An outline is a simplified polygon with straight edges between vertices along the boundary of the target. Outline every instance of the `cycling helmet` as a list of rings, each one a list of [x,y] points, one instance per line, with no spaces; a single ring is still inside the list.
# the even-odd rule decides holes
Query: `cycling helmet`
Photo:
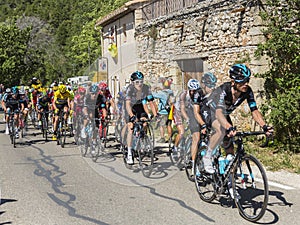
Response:
[[[18,94],[18,92],[19,92],[17,87],[13,87],[11,92],[13,93],[11,94]]]
[[[206,86],[209,88],[215,88],[217,80],[216,76],[212,73],[211,72],[207,72],[206,74],[205,72],[201,79],[201,82]]]
[[[99,91],[99,87],[95,84],[93,84],[89,89],[90,93],[97,93]]]
[[[240,83],[249,82],[251,74],[251,72],[249,68],[246,65],[242,64],[235,64],[230,68],[229,73],[230,78],[234,80],[236,83]]]
[[[65,93],[67,89],[65,85],[61,84],[62,85],[59,85],[58,89],[60,93]]]
[[[11,89],[10,88],[6,88],[5,92],[7,93],[11,93]]]
[[[80,88],[79,86],[78,91],[80,94],[85,94],[86,92],[85,88],[81,87]]]
[[[131,74],[131,76],[130,80],[133,81],[137,80],[138,79],[143,79],[144,77],[143,73],[138,71],[134,72]]]
[[[191,79],[189,80],[187,85],[189,90],[196,90],[200,89],[200,82],[198,80],[194,79]]]
[[[107,85],[103,80],[102,82],[100,82],[98,86],[101,91],[105,91],[106,90],[108,86]]]

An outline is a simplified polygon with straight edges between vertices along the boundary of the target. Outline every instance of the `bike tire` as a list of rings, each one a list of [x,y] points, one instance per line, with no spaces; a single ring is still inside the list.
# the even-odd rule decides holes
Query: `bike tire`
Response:
[[[191,151],[192,141],[192,137],[188,137],[186,141],[185,142],[184,160],[184,166],[187,177],[189,181],[194,182],[194,177],[192,171],[192,160]]]
[[[63,123],[63,125],[61,131],[61,136],[62,138],[61,143],[61,147],[64,148],[65,147],[67,132],[67,124],[65,120]]]
[[[16,137],[15,126],[13,123],[12,128],[12,143],[14,148],[16,148]]]
[[[216,192],[215,192],[213,175],[205,173],[201,153],[198,153],[195,160],[194,175],[195,173],[195,183],[196,189],[201,199],[202,200],[209,203],[213,201],[216,197]]]
[[[79,140],[78,144],[80,148],[81,154],[84,158],[85,157],[87,153],[89,144],[88,145],[88,140],[87,138],[83,139],[79,138]]]
[[[144,136],[144,137],[138,139],[137,146],[136,144],[136,149],[138,153],[139,165],[143,175],[148,178],[149,178],[152,172],[154,163],[154,154],[152,142],[148,136]]]
[[[234,202],[238,209],[241,216],[248,221],[255,222],[262,218],[266,211],[268,202],[269,194],[268,182],[267,178],[266,173],[262,165],[258,159],[251,155],[244,155],[240,160],[234,167],[231,175],[232,183],[232,187],[234,191]]]
[[[103,154],[104,151],[104,147],[99,139],[97,137],[97,144],[95,150],[95,154],[92,154],[92,159],[95,163],[97,161],[99,157]]]
[[[179,168],[181,168],[183,167],[183,163],[185,147],[185,138],[184,140],[183,136],[179,142],[176,153],[174,150],[175,144],[175,140],[177,136],[178,135],[179,135],[178,131],[176,130],[177,131],[173,131],[171,136],[169,139],[169,152],[168,154],[170,158],[171,163]]]

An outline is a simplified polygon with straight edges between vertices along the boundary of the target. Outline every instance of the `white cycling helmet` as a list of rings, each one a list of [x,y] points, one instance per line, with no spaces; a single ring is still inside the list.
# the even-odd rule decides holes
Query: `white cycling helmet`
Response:
[[[200,89],[200,82],[198,80],[194,79],[191,79],[189,80],[187,85],[189,90],[196,90]]]

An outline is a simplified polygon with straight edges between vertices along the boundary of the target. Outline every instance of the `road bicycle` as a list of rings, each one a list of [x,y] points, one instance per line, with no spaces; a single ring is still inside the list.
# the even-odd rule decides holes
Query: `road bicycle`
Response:
[[[191,139],[188,127],[186,127],[183,135],[180,139],[177,148],[176,152],[175,149],[175,141],[177,137],[179,134],[178,130],[174,130],[171,135],[168,141],[168,144],[169,152],[166,154],[169,155],[171,163],[181,169],[182,168],[185,166],[183,165],[185,152],[187,148],[186,149],[187,140]]]
[[[47,111],[42,111],[44,112],[40,112],[41,116],[41,123],[42,123],[41,127],[43,138],[45,138],[46,141],[48,141],[49,127],[49,118],[48,120],[49,116],[48,118],[49,114],[49,111],[45,112]]]
[[[193,168],[192,163],[192,156],[191,152],[192,140],[192,134],[189,134],[186,139],[184,144],[185,146],[183,157],[183,163],[187,178],[189,179],[187,180],[194,182],[195,180]],[[206,148],[208,141],[209,133],[208,129],[206,134],[202,134],[200,131],[200,139],[197,146],[197,152],[201,151],[204,148]]]
[[[37,113],[35,108],[32,108],[30,111],[30,116],[31,122],[34,128],[37,128]]]
[[[16,112],[10,113],[12,112],[8,113],[5,113],[8,115],[9,119],[8,124],[9,134],[11,141],[11,143],[15,149],[16,147],[16,121],[14,117],[15,114],[20,112],[14,111]]]
[[[96,162],[99,157],[104,150],[103,144],[101,142],[100,138],[98,134],[98,129],[96,129],[96,125],[95,121],[100,119],[96,118],[93,118],[95,119],[89,119],[87,125],[85,129],[86,135],[86,137],[85,138],[79,137],[78,141],[79,143],[81,154],[84,157],[86,157],[89,149],[93,161]]]
[[[236,146],[236,153],[232,160],[219,161],[220,155],[220,147],[213,156],[213,165],[215,169],[215,174],[210,174],[206,173],[203,165],[202,158],[205,154],[205,150],[198,152],[195,163],[194,173],[196,174],[195,183],[197,191],[201,199],[206,202],[212,202],[216,197],[225,193],[230,193],[241,216],[247,220],[253,222],[257,221],[262,218],[267,208],[269,194],[267,176],[262,164],[253,155],[246,153],[243,143],[245,137],[255,135],[261,135],[266,133],[259,131],[255,132],[237,132],[236,136],[231,140]],[[226,167],[223,166],[225,163]]]
[[[67,113],[67,112],[61,110],[59,116],[58,121],[57,138],[57,145],[61,145],[62,148],[66,147],[65,146],[67,134],[68,128],[67,119],[64,118]]]
[[[26,134],[26,132],[28,128],[27,120],[28,119],[24,118],[24,113],[21,112],[19,115],[19,127],[22,139]]]
[[[133,162],[135,158],[136,159],[137,159],[140,169],[145,177],[150,177],[153,169],[154,163],[154,154],[152,142],[150,138],[147,133],[148,128],[150,120],[146,120],[141,120],[133,122],[133,135],[132,148],[132,152]],[[127,168],[131,168],[132,167],[127,164],[127,148],[122,148],[124,162]]]

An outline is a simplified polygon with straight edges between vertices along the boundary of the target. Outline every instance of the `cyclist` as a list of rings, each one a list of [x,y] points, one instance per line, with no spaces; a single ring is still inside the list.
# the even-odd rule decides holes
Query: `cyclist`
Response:
[[[108,115],[109,117],[111,114],[111,108],[114,114],[115,112],[115,103],[113,98],[106,83],[107,82],[101,81],[98,86],[99,88],[99,94],[103,95],[106,99],[106,107]]]
[[[42,123],[41,118],[42,120],[42,114],[43,112],[47,112],[48,113],[50,109],[51,101],[51,100],[46,91],[44,91],[39,97],[37,101],[37,105],[38,121],[38,127],[40,130]],[[48,118],[48,115],[46,115],[46,118]]]
[[[226,155],[230,154],[234,154],[233,148],[233,144],[229,144],[229,138],[235,135],[236,133],[229,115],[246,99],[252,115],[253,119],[260,125],[267,135],[271,135],[273,128],[267,125],[257,107],[253,92],[249,84],[251,73],[250,69],[246,65],[242,64],[235,64],[230,68],[229,73],[231,80],[230,82],[227,82],[218,87],[212,94],[212,99],[213,101],[210,105],[212,112],[212,126],[215,131],[210,139],[209,145],[206,154],[203,158],[204,168],[208,173],[214,173],[214,169],[212,165],[212,159],[211,159],[213,151],[221,141],[224,137],[223,143],[226,151]]]
[[[59,116],[62,111],[65,112],[64,118],[66,121],[69,113],[70,105],[70,94],[67,89],[65,85],[61,84],[59,86],[57,91],[55,91],[52,106],[53,106],[54,114],[54,133],[52,139],[53,141],[57,140],[57,132],[58,120]]]
[[[24,123],[26,123],[29,109],[29,99],[27,93],[28,95],[28,93],[25,88],[24,89],[19,91],[20,101],[21,105],[20,112],[24,115],[22,115],[24,119]]]
[[[200,131],[201,129],[204,134],[206,128],[205,123],[199,113],[195,113],[195,105],[197,104],[194,104],[198,98],[203,96],[203,92],[201,89],[200,83],[198,80],[194,79],[190,79],[188,82],[187,87],[188,85],[188,91],[183,91],[180,96],[180,108],[182,115],[186,120],[187,122],[192,135],[191,155],[192,159],[192,176],[194,172],[194,164],[197,152],[198,143],[200,139]],[[182,130],[180,130],[180,131],[180,136],[184,135]]]
[[[86,132],[87,132],[86,128],[88,123],[88,119],[93,120],[96,118],[106,118],[107,116],[106,103],[105,98],[103,95],[99,94],[99,87],[95,84],[93,84],[89,89],[89,93],[85,95],[84,99],[84,103],[83,114],[84,118],[83,127],[81,131],[81,136],[82,138],[86,138]],[[93,140],[95,140],[96,136],[96,132],[93,132]],[[96,120],[96,127],[99,127],[99,120]]]
[[[157,112],[155,106],[153,102],[154,98],[151,91],[150,87],[144,83],[144,76],[141,72],[137,71],[132,73],[130,79],[132,83],[128,87],[126,91],[125,104],[125,117],[127,125],[128,130],[127,135],[127,145],[128,149],[127,162],[129,164],[133,164],[132,151],[132,144],[133,124],[134,120],[149,116],[149,112],[148,108],[146,104],[148,102],[154,116],[157,117]]]
[[[19,92],[16,86],[12,88],[13,89],[7,88],[2,100],[2,107],[7,115],[6,116],[6,134],[9,134],[8,124],[9,122],[9,115],[10,113],[14,113],[14,118],[16,127],[15,134],[16,138],[19,138],[18,130],[19,124],[19,115],[20,103]]]
[[[195,118],[197,119],[198,123],[203,124],[202,129],[203,133],[205,133],[207,125],[210,130],[211,126],[211,115],[209,105],[212,100],[209,98],[213,90],[215,89],[217,80],[216,76],[212,73],[211,72],[207,72],[202,75],[200,86],[201,84],[201,91],[197,92],[194,97],[194,108]],[[198,118],[201,117],[202,119]],[[205,122],[205,124],[202,123]]]

